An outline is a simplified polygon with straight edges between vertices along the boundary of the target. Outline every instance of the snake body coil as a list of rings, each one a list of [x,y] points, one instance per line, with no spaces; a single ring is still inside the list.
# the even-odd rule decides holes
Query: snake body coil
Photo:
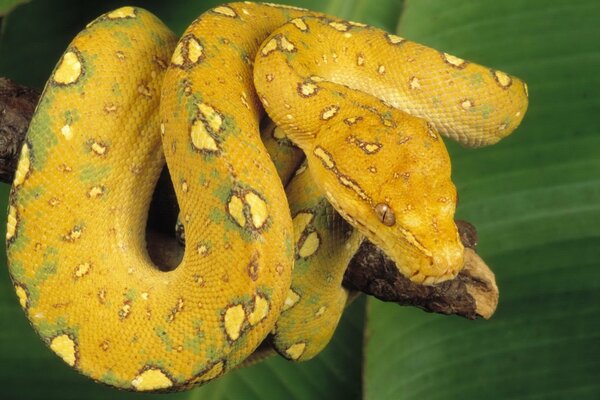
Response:
[[[364,235],[394,258],[401,271],[415,281],[430,284],[454,277],[462,267],[463,252],[453,220],[457,194],[450,178],[450,161],[438,131],[472,146],[494,143],[515,129],[527,106],[526,86],[517,79],[360,24],[282,6],[246,2],[218,6],[197,18],[179,40],[156,18],[140,8],[125,7],[106,14],[89,24],[71,43],[52,74],[37,109],[24,144],[11,192],[6,240],[11,274],[21,306],[44,341],[68,364],[96,380],[124,389],[156,391],[182,389],[213,380],[245,359],[275,327],[274,344],[281,354],[293,360],[309,359],[329,341],[347,297],[340,285],[343,269]],[[174,271],[160,272],[152,263],[146,251],[145,223],[152,191],[164,162],[163,151],[174,183],[186,235],[186,249],[182,262]],[[305,151],[310,175],[300,173],[288,186],[289,206],[275,167],[260,138],[259,127],[264,108],[289,139]],[[358,231],[353,231],[332,212],[324,198]],[[327,269],[328,258],[342,267],[335,273]],[[291,282],[294,260],[298,270]]]

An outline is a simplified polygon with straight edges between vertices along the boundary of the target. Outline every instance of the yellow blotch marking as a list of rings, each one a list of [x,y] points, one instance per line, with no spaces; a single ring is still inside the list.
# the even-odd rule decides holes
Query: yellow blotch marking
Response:
[[[21,153],[17,168],[15,174],[13,182],[13,186],[16,187],[20,186],[25,180],[29,172],[30,166],[29,146],[26,142],[22,147]]]
[[[350,179],[346,176],[342,175],[338,175],[338,180],[345,186],[351,189],[356,192],[359,197],[363,200],[368,201],[369,198],[359,185]]]
[[[72,242],[80,238],[82,234],[83,228],[80,227],[80,226],[76,226],[64,236],[63,235],[63,239],[67,241]]]
[[[169,377],[163,372],[157,368],[149,368],[139,374],[136,378],[131,381],[132,386],[133,386],[139,391],[147,391],[152,390],[165,389],[170,387],[174,384]]]
[[[379,65],[377,72],[380,74],[384,74],[386,70],[384,65]]]
[[[191,63],[196,63],[203,55],[203,47],[195,38],[191,37],[188,41],[187,45],[188,47],[188,59],[189,59]]]
[[[357,57],[357,65],[359,66],[363,66],[365,62],[365,59],[363,55],[362,54],[358,54]]]
[[[325,312],[327,308],[326,306],[321,306],[317,311],[315,314],[315,316],[320,317],[318,316],[322,316]]]
[[[65,124],[61,129],[61,133],[65,138],[67,140],[71,140],[73,136],[73,132],[69,124]]]
[[[247,94],[244,92],[243,91],[240,97],[240,100],[243,105],[248,109],[250,109],[250,106],[248,102]]]
[[[284,130],[278,126],[276,126],[273,131],[273,134],[272,134],[275,139],[280,140],[284,139],[287,137]]]
[[[242,326],[245,318],[245,313],[242,305],[238,304],[230,307],[226,310],[224,318],[224,324],[226,333],[229,338],[234,341],[238,339],[240,335]]]
[[[231,7],[225,6],[219,6],[215,8],[212,10],[216,13],[230,17],[234,18],[238,16],[237,15],[235,11]]]
[[[205,118],[209,126],[215,133],[221,130],[223,119],[221,115],[211,106],[207,104],[203,103],[198,103],[197,106],[199,110]]]
[[[205,372],[196,379],[196,381],[201,382],[205,382],[214,379],[223,373],[224,368],[224,364],[221,360],[207,371]]]
[[[238,224],[242,227],[244,227],[246,223],[246,218],[244,214],[243,209],[244,205],[241,199],[237,195],[232,195],[230,200],[228,204],[228,209],[229,213]]]
[[[280,43],[281,49],[290,52],[294,50],[295,50],[295,48],[294,44],[289,41],[285,36],[282,36],[280,40]]]
[[[362,117],[358,116],[360,117],[351,117],[344,119],[344,121],[347,125],[351,125],[350,126],[355,124],[361,120],[362,120]]]
[[[202,120],[196,120],[193,124],[191,130],[191,138],[193,146],[198,150],[211,151],[213,152],[218,151],[217,143],[213,137],[209,135],[204,124]]]
[[[76,346],[74,341],[67,334],[63,334],[53,338],[50,344],[51,349],[65,361],[69,366],[74,366],[76,361]]]
[[[149,298],[149,293],[145,292],[141,293],[141,298],[144,300],[148,300]]]
[[[303,173],[307,170],[307,164],[305,163],[303,163],[296,171],[294,175],[295,176],[301,175]]]
[[[330,105],[332,106],[327,107],[321,111],[321,118],[324,120],[328,120],[334,117],[338,112],[340,108],[339,107],[335,105]]]
[[[308,82],[306,83],[302,83],[299,88],[301,95],[308,97],[313,95],[317,92],[318,88],[318,86],[313,83]]]
[[[320,244],[320,240],[317,232],[311,232],[306,238],[298,252],[298,255],[303,258],[308,257],[312,255],[317,251]]]
[[[98,198],[104,195],[105,191],[105,187],[103,186],[93,186],[88,192],[87,194],[89,198]]]
[[[54,197],[52,197],[52,198],[48,200],[48,204],[52,207],[55,207],[59,205],[60,204],[60,200],[58,198]]]
[[[372,154],[376,152],[380,149],[381,149],[382,145],[377,143],[368,143],[364,145],[364,149],[367,154]]]
[[[171,60],[172,63],[176,65],[181,66],[184,64],[183,51],[183,43],[179,42],[176,47],[173,53]]]
[[[300,31],[304,31],[303,32],[308,30],[308,27],[304,21],[300,18],[295,18],[290,21],[293,25],[297,27]]]
[[[270,73],[268,74],[266,74],[265,78],[267,82],[272,82],[274,79],[274,75]]]
[[[126,302],[121,308],[118,313],[120,319],[122,320],[126,318],[129,314],[131,310],[131,304],[128,302]]]
[[[413,76],[413,77],[410,78],[409,84],[410,88],[414,90],[422,88],[418,78]]]
[[[267,315],[269,311],[269,304],[267,299],[259,295],[255,295],[255,303],[254,310],[248,315],[248,319],[249,323],[253,326],[263,320]]]
[[[57,68],[54,73],[53,80],[57,83],[67,85],[76,82],[79,78],[82,72],[82,66],[80,61],[76,53],[72,51],[67,51],[63,56],[62,60]]]
[[[314,155],[321,160],[328,169],[332,169],[335,167],[335,163],[329,154],[320,146],[316,146],[313,152]]]
[[[494,71],[494,75],[497,81],[500,85],[501,87],[505,88],[511,85],[512,81],[512,80],[509,75],[501,71]]]
[[[89,271],[91,267],[90,263],[86,262],[78,265],[75,269],[74,274],[76,278],[80,278],[87,274]]]
[[[139,93],[144,96],[150,98],[152,94],[150,89],[147,85],[143,84],[140,84],[137,89],[138,93]]]
[[[348,21],[349,24],[353,26],[360,27],[365,27],[368,25],[363,23],[352,21]]]
[[[473,106],[474,105],[472,101],[468,99],[466,99],[461,102],[461,106],[464,110],[468,110],[472,108]]]
[[[277,42],[275,38],[273,38],[263,46],[261,52],[263,56],[265,56],[277,49]]]
[[[296,293],[291,287],[288,291],[282,310],[283,311],[285,311],[297,304],[300,299],[300,295]]]
[[[298,360],[304,352],[306,347],[306,343],[302,342],[301,342],[294,344],[289,347],[285,350],[286,354],[293,360]]]
[[[308,225],[312,220],[314,216],[312,213],[306,212],[299,212],[293,219],[292,223],[293,221],[294,243],[297,244],[304,231]]]
[[[258,229],[263,226],[268,217],[268,210],[265,201],[253,192],[249,192],[245,195],[245,199],[250,208],[250,212],[252,220],[254,227]]]
[[[399,44],[405,41],[405,39],[399,36],[391,34],[386,34],[386,36],[389,42],[393,44]]]
[[[342,32],[346,32],[349,28],[349,26],[343,23],[342,23],[334,21],[332,22],[330,22],[329,25],[338,31]]]
[[[94,142],[91,146],[92,151],[98,155],[103,155],[106,153],[107,147],[107,146],[97,142]]]
[[[198,255],[202,256],[203,257],[207,255],[208,253],[208,249],[207,245],[203,244],[198,244],[197,249]]]
[[[464,59],[451,55],[447,53],[442,53],[442,56],[444,60],[455,67],[462,67],[467,63]]]
[[[28,296],[27,292],[24,287],[18,284],[16,285],[15,286],[15,290],[20,304],[23,309],[26,309],[28,300]]]
[[[11,239],[15,236],[18,221],[17,214],[17,208],[11,205],[9,207],[9,211],[7,219],[6,238],[7,241]]]
[[[127,6],[128,7],[123,7],[113,11],[107,14],[107,17],[110,19],[134,18],[136,17],[135,10],[133,7]]]

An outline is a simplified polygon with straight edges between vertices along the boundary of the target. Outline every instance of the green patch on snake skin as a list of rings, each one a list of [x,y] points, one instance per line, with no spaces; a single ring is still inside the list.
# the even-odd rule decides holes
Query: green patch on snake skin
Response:
[[[76,109],[65,110],[64,115],[65,123],[71,125],[79,120],[79,113],[77,109]]]
[[[36,127],[35,135],[28,135],[28,140],[31,146],[31,162],[34,170],[42,170],[44,167],[50,150],[59,142],[55,132],[52,131],[53,121],[49,113],[52,108],[52,96],[49,94],[42,98],[42,102],[39,104],[37,112],[33,121],[32,120],[32,125]]]
[[[130,383],[130,382],[123,380],[118,379],[115,374],[111,371],[109,370],[100,378],[102,382],[106,383],[107,384],[119,387],[127,387]]]
[[[107,177],[112,171],[112,167],[108,165],[99,166],[92,164],[87,164],[82,167],[80,171],[79,177],[81,181],[88,183],[94,183],[103,179]]]
[[[165,40],[160,35],[155,32],[150,32],[151,38],[154,43],[155,43],[159,46],[164,47],[166,44]]]
[[[284,239],[284,243],[286,255],[287,257],[292,258],[294,254],[294,246],[292,237],[290,232],[288,232],[285,237]]]
[[[111,89],[112,93],[116,96],[118,97],[122,97],[122,93],[119,85],[116,81],[112,86]]]
[[[154,330],[155,335],[159,338],[165,347],[165,349],[169,352],[173,351],[174,346],[172,341],[168,335],[164,327],[162,326],[155,326],[153,330]]]
[[[133,302],[138,296],[138,290],[134,288],[130,288],[126,290],[125,297],[128,301]]]
[[[193,328],[194,336],[185,336],[183,343],[184,349],[192,351],[196,355],[200,355],[201,351],[201,347],[205,341],[205,335],[203,331],[201,331],[201,320],[199,324],[198,321],[193,321]]]
[[[12,240],[12,241],[7,249],[9,257],[13,257],[13,254],[21,252],[24,248],[29,242],[30,240],[26,232],[27,222],[25,219],[21,219],[18,223],[16,235]]]
[[[470,86],[474,87],[472,88],[477,88],[481,87],[484,83],[484,80],[482,75],[478,72],[476,73],[474,73],[469,76]]]
[[[495,111],[492,105],[488,104],[484,104],[480,106],[479,105],[478,109],[480,112],[482,117],[485,119],[489,118],[491,114]]]
[[[58,267],[56,262],[45,262],[36,269],[35,276],[32,284],[36,286],[42,283],[50,277],[56,274]]]
[[[79,328],[69,327],[64,317],[59,317],[53,322],[48,322],[48,320],[40,320],[37,326],[39,334],[43,337],[49,340],[58,334],[65,333],[73,333],[76,337],[79,332]]]
[[[223,183],[215,188],[212,192],[213,196],[215,196],[222,204],[226,204],[228,200],[233,188],[231,184],[227,183]],[[206,182],[206,178],[205,178],[201,176],[201,179],[200,184],[202,185]]]
[[[130,39],[127,34],[122,31],[113,31],[112,35],[116,38],[121,47],[127,48],[131,48],[132,44]]]
[[[194,93],[190,96],[186,96],[186,103],[185,108],[187,115],[188,121],[192,122],[197,116],[199,111],[197,105],[203,102],[202,97],[199,93]],[[182,99],[185,94],[183,84],[177,88],[177,96],[178,104],[181,104]]]
[[[11,274],[15,280],[19,281],[23,281],[26,278],[24,274],[25,274],[25,270],[23,266],[23,263],[19,261],[12,261],[10,265],[11,269]]]

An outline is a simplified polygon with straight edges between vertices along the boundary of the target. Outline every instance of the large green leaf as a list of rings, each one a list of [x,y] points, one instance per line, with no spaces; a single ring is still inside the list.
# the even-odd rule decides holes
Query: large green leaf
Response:
[[[400,34],[451,53],[508,71],[522,78],[529,84],[530,108],[522,126],[515,135],[496,146],[476,151],[451,146],[454,176],[460,193],[460,216],[474,222],[480,233],[480,252],[496,272],[501,295],[498,311],[491,321],[472,322],[430,315],[373,301],[369,305],[369,344],[367,348],[366,393],[368,399],[529,399],[600,398],[600,175],[600,78],[598,74],[600,67],[600,5],[599,1],[470,0],[408,1],[399,28]]]

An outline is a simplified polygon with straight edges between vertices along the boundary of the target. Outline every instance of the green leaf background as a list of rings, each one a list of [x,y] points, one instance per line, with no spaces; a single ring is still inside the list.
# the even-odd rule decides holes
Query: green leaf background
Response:
[[[189,392],[166,395],[144,395],[120,392],[94,383],[72,371],[43,345],[29,326],[15,296],[4,263],[0,277],[0,399],[96,399],[133,398],[226,399],[539,399],[600,399],[600,167],[600,3],[596,0],[429,0],[381,1],[305,0],[292,3],[371,24],[459,56],[512,73],[524,79],[529,85],[530,109],[518,132],[494,147],[470,151],[448,142],[453,162],[453,176],[460,193],[459,217],[472,221],[480,232],[479,252],[494,269],[501,292],[499,309],[491,321],[468,321],[455,317],[444,317],[363,298],[349,308],[330,346],[317,359],[298,365],[276,358],[232,373],[204,387]],[[37,0],[14,9],[3,21],[0,42],[0,75],[40,88],[71,38],[98,14],[126,3],[119,1]],[[168,2],[139,0],[137,4],[154,12],[179,34],[197,14],[219,2],[194,0]],[[11,8],[17,1],[1,0],[0,16]],[[5,209],[7,186],[3,184],[0,208]]]

